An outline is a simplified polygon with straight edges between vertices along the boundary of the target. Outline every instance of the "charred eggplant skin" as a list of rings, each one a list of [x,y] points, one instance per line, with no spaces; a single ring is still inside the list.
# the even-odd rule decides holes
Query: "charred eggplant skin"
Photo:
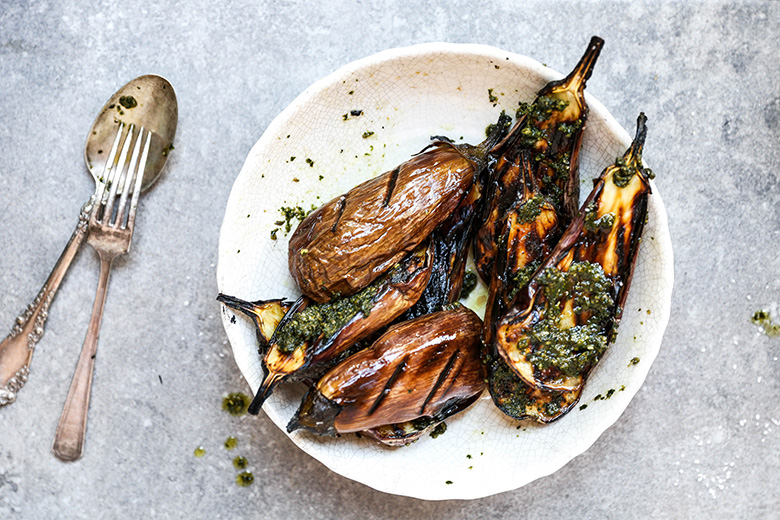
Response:
[[[307,217],[297,228],[289,242],[288,259],[290,272],[303,293],[316,302],[326,302],[337,296],[347,296],[359,291],[385,272],[431,235],[435,228],[454,212],[473,183],[475,174],[482,169],[486,149],[467,145],[455,145],[446,141],[437,141],[395,169],[365,182],[322,206]]]
[[[325,374],[306,396],[301,406],[288,425],[288,432],[303,429],[322,435],[363,431],[387,425],[428,417],[438,422],[472,404],[484,389],[484,368],[479,355],[482,321],[474,312],[456,303],[452,309],[437,312],[392,326],[371,347],[352,356]]]
[[[572,220],[579,206],[579,154],[588,110],[584,95],[584,90],[604,43],[601,38],[594,36],[584,54],[570,74],[561,80],[550,82],[539,91],[533,104],[521,104],[516,123],[509,133],[490,153],[498,156],[487,197],[487,204],[474,245],[474,257],[477,270],[484,281],[489,284],[499,237],[504,227],[505,216],[509,208],[523,201],[523,178],[520,162],[521,153],[530,154],[533,165],[533,178],[539,194],[547,199],[554,207],[564,227]]]
[[[304,295],[293,305],[282,320],[271,338],[269,347],[263,358],[264,379],[249,409],[249,413],[258,413],[263,402],[270,396],[275,385],[285,379],[301,377],[310,378],[319,375],[318,366],[328,364],[354,345],[390,323],[407,310],[418,300],[429,280],[432,262],[432,247],[427,243],[421,245],[380,278],[355,295],[323,304],[316,304]]]
[[[490,157],[477,174],[471,188],[451,216],[438,226],[431,237],[435,249],[431,278],[418,302],[402,316],[402,320],[410,320],[442,309],[444,305],[459,300],[464,279],[468,251],[476,228],[475,223],[477,215],[481,208],[486,181],[486,174]],[[490,125],[486,132],[486,139],[481,146],[488,150],[505,135],[511,118],[502,113],[495,124]]]
[[[593,190],[551,254],[521,291],[514,306],[500,319],[494,344],[496,350],[517,375],[532,387],[550,391],[573,391],[581,387],[589,372],[614,338],[631,281],[647,212],[651,172],[643,166],[641,156],[647,131],[645,114],[640,114],[637,123],[637,132],[632,146],[596,179]]]

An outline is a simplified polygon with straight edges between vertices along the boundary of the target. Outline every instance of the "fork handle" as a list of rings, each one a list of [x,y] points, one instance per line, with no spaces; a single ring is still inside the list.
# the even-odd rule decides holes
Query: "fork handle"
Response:
[[[82,349],[57,428],[52,451],[57,458],[64,462],[71,462],[81,458],[83,451],[91,388],[100,327],[113,257],[107,258],[101,256],[99,280],[88,329]]]
[[[49,276],[34,300],[20,316],[18,316],[12,329],[8,335],[0,344],[0,407],[15,402],[18,392],[27,381],[30,365],[35,347],[43,335],[50,305],[64,277],[86,236],[89,216],[93,203],[94,197],[82,206],[79,216],[79,222]]]

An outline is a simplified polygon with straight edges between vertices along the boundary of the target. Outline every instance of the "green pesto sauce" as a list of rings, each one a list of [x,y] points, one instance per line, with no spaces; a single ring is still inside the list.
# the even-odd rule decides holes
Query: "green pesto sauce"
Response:
[[[616,172],[613,175],[613,181],[615,185],[621,188],[627,186],[633,177],[633,176],[637,174],[639,170],[634,164],[627,164],[624,158],[620,157],[615,159]],[[640,168],[644,176],[650,179],[655,179],[655,174],[651,169],[647,168]]]
[[[500,359],[494,359],[489,370],[489,383],[491,390],[491,394],[498,402],[499,408],[508,415],[516,419],[521,419],[530,415],[535,415],[534,410],[538,408],[540,412],[548,417],[552,417],[559,413],[564,402],[563,392],[549,392],[550,400],[540,406],[537,400],[527,394],[528,386]]]
[[[222,399],[222,409],[234,416],[240,416],[246,414],[250,401],[249,397],[242,393],[231,393]]]
[[[545,200],[541,194],[537,194],[532,197],[523,203],[521,207],[517,210],[518,222],[521,224],[533,222],[540,214]]]
[[[198,458],[202,457],[205,455],[206,451],[204,447],[203,446],[199,446],[195,448],[194,452],[194,456]]]
[[[238,456],[233,459],[233,466],[237,469],[241,470],[246,468],[248,464],[248,462],[246,458],[242,456]]]
[[[766,335],[770,337],[780,337],[780,324],[772,322],[769,311],[761,310],[755,312],[751,320],[754,324],[762,327]]]
[[[342,328],[359,313],[368,316],[379,289],[379,284],[385,279],[379,279],[364,289],[353,295],[321,304],[312,304],[296,314],[281,328],[275,332],[275,341],[280,351],[288,354],[309,340],[313,340],[321,335],[326,339],[331,337]]]
[[[488,88],[488,94],[489,102],[491,103],[495,103],[498,101],[498,97],[494,95],[493,90],[491,87],[489,90]]]
[[[581,119],[579,119],[573,122],[562,122],[558,124],[557,129],[562,133],[568,137],[573,136],[575,132],[581,128],[583,123]]]
[[[435,439],[436,438],[445,433],[447,429],[447,426],[445,422],[440,422],[432,431],[431,430],[430,437]]]
[[[294,220],[298,220],[299,223],[303,221],[310,213],[317,208],[313,205],[312,205],[311,209],[307,211],[300,206],[289,207],[283,206],[279,208],[279,212],[283,215],[283,220],[279,220],[274,223],[277,226],[284,226],[285,235],[291,231]],[[272,239],[276,240],[276,233],[272,231]]]
[[[459,299],[464,299],[468,298],[471,293],[475,288],[477,284],[477,276],[472,270],[467,270],[464,276],[463,282]]]
[[[535,348],[528,355],[529,360],[539,369],[556,368],[568,376],[576,376],[596,362],[606,349],[608,344],[606,332],[614,309],[614,301],[611,295],[612,285],[599,264],[584,261],[572,263],[567,273],[554,268],[545,269],[537,279],[544,288],[547,301],[544,316],[529,332],[529,340]],[[568,299],[573,299],[573,309],[575,314],[580,315],[587,313],[590,317],[583,324],[565,329],[561,328],[562,306]]]
[[[236,437],[232,436],[230,436],[225,440],[224,445],[225,449],[230,450],[234,450],[232,449],[236,448],[238,442]]]
[[[239,473],[236,477],[236,484],[240,487],[247,487],[253,484],[254,478],[253,473],[246,471]]]
[[[584,223],[584,226],[586,230],[594,232],[601,230],[607,230],[613,227],[615,220],[615,214],[610,212],[603,215],[599,218],[596,218],[597,212],[597,206],[595,202],[590,202],[586,208]]]
[[[511,277],[510,284],[511,289],[508,295],[509,301],[513,301],[518,292],[528,284],[533,274],[540,265],[540,261],[536,261],[530,263],[521,269]]]
[[[559,154],[557,157],[552,157],[548,164],[555,172],[558,178],[564,180],[568,178],[570,170],[570,153],[567,152]]]
[[[127,109],[131,109],[137,106],[137,100],[132,96],[121,96],[119,99],[119,104],[123,106],[123,107]]]

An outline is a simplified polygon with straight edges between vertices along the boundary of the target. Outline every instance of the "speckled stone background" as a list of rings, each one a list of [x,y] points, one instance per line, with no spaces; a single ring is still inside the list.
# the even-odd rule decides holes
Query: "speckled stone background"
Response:
[[[0,323],[7,328],[36,293],[73,230],[79,208],[93,190],[82,160],[83,141],[94,117],[106,98],[127,80],[150,71],[167,77],[176,89],[181,110],[176,145],[161,182],[142,199],[133,251],[115,263],[97,360],[85,457],[75,464],[61,464],[50,453],[53,434],[87,325],[97,277],[97,257],[87,246],[77,258],[52,307],[46,333],[37,350],[29,382],[14,405],[0,409],[0,518],[535,518],[551,516],[589,518],[773,518],[780,509],[780,389],[780,338],[767,338],[749,320],[762,307],[780,315],[780,2],[586,2],[432,2],[424,8],[401,2],[345,2],[326,5],[292,2],[160,2],[116,8],[113,2],[0,2]],[[474,501],[427,502],[387,495],[333,474],[299,450],[264,416],[235,418],[220,410],[221,397],[232,391],[249,391],[232,359],[214,299],[218,234],[228,193],[248,151],[274,117],[307,86],[346,63],[387,48],[429,41],[484,43],[533,57],[563,72],[593,33],[607,42],[588,89],[629,129],[640,108],[648,114],[651,134],[645,152],[668,210],[675,251],[675,293],[664,345],[644,385],[619,421],[587,451],[556,473],[516,491]],[[246,455],[256,480],[250,488],[236,487],[231,458]],[[230,434],[238,437],[239,448],[229,453],[221,445]],[[207,449],[203,459],[192,456],[199,444]]]

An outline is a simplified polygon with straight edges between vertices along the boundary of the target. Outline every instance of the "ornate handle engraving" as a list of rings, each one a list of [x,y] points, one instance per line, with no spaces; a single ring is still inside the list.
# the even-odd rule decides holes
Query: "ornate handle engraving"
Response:
[[[86,236],[89,217],[95,196],[82,206],[77,226],[48,278],[34,300],[18,318],[9,334],[0,344],[0,406],[14,403],[18,390],[26,383],[29,373],[29,367],[35,347],[43,334],[49,307],[59,287],[61,282]]]

